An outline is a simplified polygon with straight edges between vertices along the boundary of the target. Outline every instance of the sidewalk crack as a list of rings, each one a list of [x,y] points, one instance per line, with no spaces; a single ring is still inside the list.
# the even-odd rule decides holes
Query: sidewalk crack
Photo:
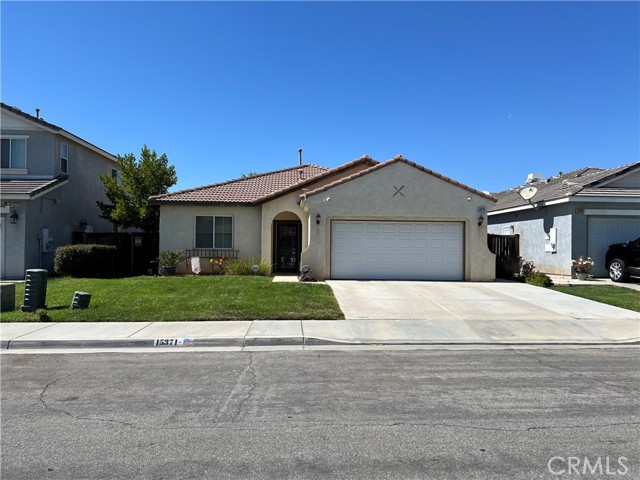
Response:
[[[143,326],[138,330],[130,334],[127,338],[130,338],[143,330],[147,328],[153,324],[153,322],[148,322],[147,324]]]

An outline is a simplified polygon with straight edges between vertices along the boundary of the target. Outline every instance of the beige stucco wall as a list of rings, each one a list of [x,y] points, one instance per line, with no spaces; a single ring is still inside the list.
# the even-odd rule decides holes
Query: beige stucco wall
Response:
[[[300,208],[299,202],[303,189],[298,189],[290,193],[266,202],[262,206],[262,228],[261,257],[273,263],[273,220],[299,220],[303,223],[301,231],[303,250],[308,243],[309,221],[307,212]],[[339,178],[346,177],[368,168],[370,165],[362,164],[357,164],[341,173],[339,176],[331,176],[317,181],[305,186],[305,190],[312,190],[326,185],[335,181]]]
[[[299,206],[299,196],[301,192],[297,191],[269,201],[262,205],[262,218],[261,249],[262,258],[267,260],[273,263],[273,221],[277,218],[279,220],[300,220],[302,223],[302,229],[301,233],[303,246],[307,243],[308,236],[306,225],[306,214]]]
[[[304,192],[300,189],[269,201],[257,206],[209,206],[187,205],[160,205],[160,251],[171,250],[185,250],[195,248],[195,217],[202,215],[232,215],[234,219],[234,249],[239,251],[239,257],[244,258],[258,257],[272,262],[273,250],[273,220],[302,220],[302,245],[308,244],[308,222],[306,212],[300,208],[299,203],[300,194]],[[306,189],[311,189],[319,187],[336,180],[335,176],[307,185]],[[363,169],[368,165],[356,165],[341,174],[346,177]]]
[[[464,263],[465,279],[469,281],[491,281],[495,279],[495,255],[488,250],[486,212],[482,226],[478,226],[479,206],[488,210],[493,203],[490,199],[440,179],[402,162],[396,162],[373,172],[309,197],[304,201],[302,206],[312,220],[308,222],[307,242],[303,242],[301,263],[311,266],[313,276],[319,279],[330,278],[330,256],[331,220],[443,221],[463,221],[465,254]],[[314,219],[318,212],[321,216],[321,222],[317,226]],[[400,194],[393,194],[404,185]]]
[[[195,249],[195,216],[204,216],[221,215],[233,217],[233,249],[238,251],[241,258],[261,257],[261,206],[242,207],[238,206],[215,206],[161,205],[160,210],[160,251]]]

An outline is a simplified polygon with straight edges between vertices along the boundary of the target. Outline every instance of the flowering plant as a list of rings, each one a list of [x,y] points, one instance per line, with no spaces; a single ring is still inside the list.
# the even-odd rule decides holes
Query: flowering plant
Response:
[[[211,258],[209,262],[213,267],[217,266],[221,268],[223,267],[225,263],[228,259],[225,257],[222,257],[218,258]]]
[[[572,266],[576,273],[589,273],[594,265],[594,261],[589,257],[585,257],[581,255],[576,260],[572,260]]]

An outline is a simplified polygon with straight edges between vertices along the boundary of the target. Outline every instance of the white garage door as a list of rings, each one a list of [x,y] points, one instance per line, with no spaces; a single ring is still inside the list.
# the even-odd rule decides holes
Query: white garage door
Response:
[[[604,265],[606,252],[609,245],[615,243],[622,243],[640,237],[640,218],[628,217],[589,217],[588,222],[588,232],[587,255],[593,259],[595,263],[593,272],[594,276],[607,276],[606,265]]]
[[[463,259],[463,224],[459,222],[375,222],[353,221],[333,221],[331,235],[331,279],[444,280],[464,280]]]

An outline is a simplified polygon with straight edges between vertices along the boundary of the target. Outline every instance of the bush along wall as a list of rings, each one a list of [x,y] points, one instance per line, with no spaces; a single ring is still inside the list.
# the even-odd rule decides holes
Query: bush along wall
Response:
[[[65,276],[97,278],[111,277],[115,276],[115,270],[117,250],[115,246],[87,244],[85,245],[67,245],[56,248],[54,263],[54,270],[57,274]]]

